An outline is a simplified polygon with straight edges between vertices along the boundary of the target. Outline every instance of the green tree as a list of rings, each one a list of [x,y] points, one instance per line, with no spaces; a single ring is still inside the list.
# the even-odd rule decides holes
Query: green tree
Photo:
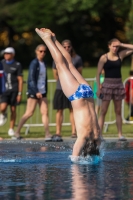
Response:
[[[133,0],[131,0],[131,5],[130,10],[127,21],[126,20],[125,29],[126,36],[129,42],[132,43],[133,43]]]
[[[40,38],[37,35],[34,31],[35,27],[47,27],[52,29],[57,35],[60,41],[66,38],[68,38],[72,40],[73,45],[78,53],[81,55],[84,61],[88,61],[92,63],[96,63],[100,55],[107,50],[107,41],[112,38],[115,37],[119,38],[122,42],[126,41],[125,29],[124,29],[128,16],[131,6],[132,1],[130,0],[116,1],[118,0],[104,0],[100,2],[97,0],[58,0],[54,1],[44,0],[40,1],[32,0],[23,0],[19,1],[1,0],[2,6],[0,9],[0,26],[1,24],[0,34],[4,32],[4,38],[8,38],[9,44],[14,46],[26,52],[30,51],[31,52],[37,43],[41,42]],[[7,46],[7,43],[1,43],[0,41],[0,46]],[[34,56],[32,52],[29,56],[30,58]],[[27,60],[26,55],[24,60]]]

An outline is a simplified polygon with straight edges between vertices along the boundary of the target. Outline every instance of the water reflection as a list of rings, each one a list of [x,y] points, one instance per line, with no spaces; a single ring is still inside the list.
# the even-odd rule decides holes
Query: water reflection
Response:
[[[0,159],[10,159],[8,160],[16,159],[16,162],[7,162],[9,163],[0,162],[0,199],[5,200],[24,200],[29,200],[33,199],[38,200],[54,200],[58,199],[81,200],[116,200],[128,200],[133,199],[133,143],[125,143],[114,142],[110,143],[106,143],[104,147],[105,149],[105,155],[103,161],[96,165],[80,165],[72,164],[68,158],[71,153],[71,151],[67,145],[62,146],[58,144],[51,147],[50,144],[45,146],[45,144],[16,144],[0,144]],[[18,157],[22,162],[17,162]]]

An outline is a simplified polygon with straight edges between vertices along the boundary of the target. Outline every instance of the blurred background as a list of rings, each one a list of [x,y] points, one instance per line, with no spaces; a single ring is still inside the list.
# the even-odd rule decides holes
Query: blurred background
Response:
[[[43,27],[49,28],[56,33],[58,40],[61,41],[65,39],[70,39],[76,51],[82,58],[84,63],[84,67],[96,66],[98,60],[101,55],[108,50],[107,43],[110,39],[114,38],[118,38],[121,42],[126,43],[133,43],[133,0],[124,0],[120,1],[116,0],[101,0],[103,1],[95,0],[52,0],[54,1],[46,0],[37,1],[35,0],[0,0],[0,49],[1,53],[4,48],[11,46],[15,48],[16,52],[16,58],[26,70],[31,60],[34,56],[34,50],[36,46],[42,42],[35,32],[36,27],[40,28]],[[51,66],[52,60],[50,55],[48,52],[47,57],[47,61]],[[126,58],[125,62],[130,63],[130,58]]]

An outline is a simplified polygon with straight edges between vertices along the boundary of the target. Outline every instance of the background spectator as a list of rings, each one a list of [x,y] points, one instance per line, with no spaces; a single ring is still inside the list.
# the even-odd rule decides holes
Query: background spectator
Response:
[[[46,46],[42,44],[38,45],[35,50],[36,58],[32,60],[29,67],[28,82],[28,96],[27,105],[25,113],[22,117],[15,133],[16,139],[20,139],[22,138],[20,135],[20,131],[23,125],[28,119],[28,118],[32,116],[34,112],[37,105],[38,104],[39,104],[40,110],[42,117],[42,121],[44,125],[46,134],[45,135],[45,140],[47,141],[51,141],[51,135],[49,131],[49,125],[48,110],[47,91],[47,69],[44,60],[46,53]]]
[[[5,92],[2,94],[0,103],[1,105],[1,112],[0,125],[4,125],[6,123],[7,119],[6,110],[8,105],[10,105],[11,116],[10,117],[10,127],[8,131],[8,135],[11,136],[15,135],[14,134],[14,128],[16,117],[16,107],[19,102],[20,104],[21,99],[22,87],[23,83],[22,72],[22,67],[20,63],[15,60],[15,52],[14,48],[10,47],[9,47],[4,50],[4,58],[2,61],[6,82],[5,84],[6,88]]]
[[[106,114],[111,100],[113,100],[114,105],[114,109],[116,117],[116,122],[118,133],[118,137],[120,141],[126,141],[126,139],[122,134],[122,122],[121,109],[122,101],[125,97],[125,91],[122,80],[121,69],[123,59],[133,53],[133,45],[131,44],[125,44],[121,43],[118,39],[114,38],[108,42],[108,46],[109,50],[107,53],[102,55],[99,60],[98,64],[97,77],[98,90],[97,94],[99,98],[101,94],[103,99],[102,102],[101,110],[99,120],[99,124],[101,131],[101,136],[102,138],[102,133],[105,117]],[[105,75],[104,83],[102,84],[102,88],[100,88],[100,76],[102,69],[104,69]],[[124,48],[124,50],[120,49],[120,47]]]

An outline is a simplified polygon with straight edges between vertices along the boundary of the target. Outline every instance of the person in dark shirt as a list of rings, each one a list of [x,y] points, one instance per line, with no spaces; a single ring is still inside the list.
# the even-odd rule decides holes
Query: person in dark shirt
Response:
[[[9,47],[4,50],[4,59],[1,61],[3,66],[5,77],[5,86],[6,88],[4,93],[2,94],[0,103],[1,105],[0,126],[4,125],[7,120],[6,113],[7,106],[10,105],[11,114],[10,121],[10,127],[8,131],[8,135],[11,136],[15,135],[14,134],[14,128],[16,117],[16,106],[21,100],[22,87],[23,83],[22,72],[22,68],[21,64],[14,59],[15,55],[15,51],[14,48],[10,47]]]
[[[107,113],[108,108],[111,100],[113,100],[114,104],[114,108],[116,116],[116,122],[118,133],[119,140],[124,141],[127,139],[122,135],[122,124],[121,109],[122,101],[125,97],[125,90],[122,82],[121,69],[122,62],[125,57],[131,55],[133,52],[133,45],[131,44],[124,44],[119,41],[120,40],[113,38],[115,39],[110,40],[108,43],[109,52],[101,56],[99,62],[98,61],[97,78],[98,89],[97,96],[101,98],[102,98],[102,103],[100,115],[99,120],[99,124],[101,131],[101,135],[102,137],[102,132],[106,113]],[[102,84],[102,88],[100,88],[100,76],[102,69],[104,69],[105,75],[104,83]],[[122,50],[120,50],[120,47],[125,48]]]
[[[77,132],[77,138],[73,148],[72,156],[77,159],[79,159],[79,156],[83,154],[84,156],[91,155],[99,155],[100,136],[99,132],[100,132],[94,106],[94,100],[93,98],[94,94],[91,87],[90,87],[88,83],[76,69],[73,65],[70,54],[66,51],[64,47],[60,44],[56,38],[54,33],[53,33],[48,29],[42,28],[40,29],[36,28],[35,30],[39,36],[40,36],[47,46],[57,67],[59,78],[61,83],[62,89],[67,98],[71,101],[73,110],[75,123]]]
[[[70,113],[70,118],[72,133],[71,137],[75,138],[77,137],[75,125],[73,114],[73,110],[71,104],[71,103],[68,99],[64,94],[62,90],[62,89],[58,75],[58,71],[57,71],[55,63],[53,61],[53,66],[52,64],[54,78],[57,80],[55,93],[54,95],[53,106],[56,111],[57,109],[56,116],[56,133],[54,137],[54,140],[62,141],[61,135],[61,131],[63,119],[63,110],[67,108],[69,109]],[[62,41],[62,45],[71,56],[72,62],[73,64],[80,74],[82,74],[82,67],[83,65],[82,60],[80,56],[76,54],[72,46],[71,41],[67,39]]]

